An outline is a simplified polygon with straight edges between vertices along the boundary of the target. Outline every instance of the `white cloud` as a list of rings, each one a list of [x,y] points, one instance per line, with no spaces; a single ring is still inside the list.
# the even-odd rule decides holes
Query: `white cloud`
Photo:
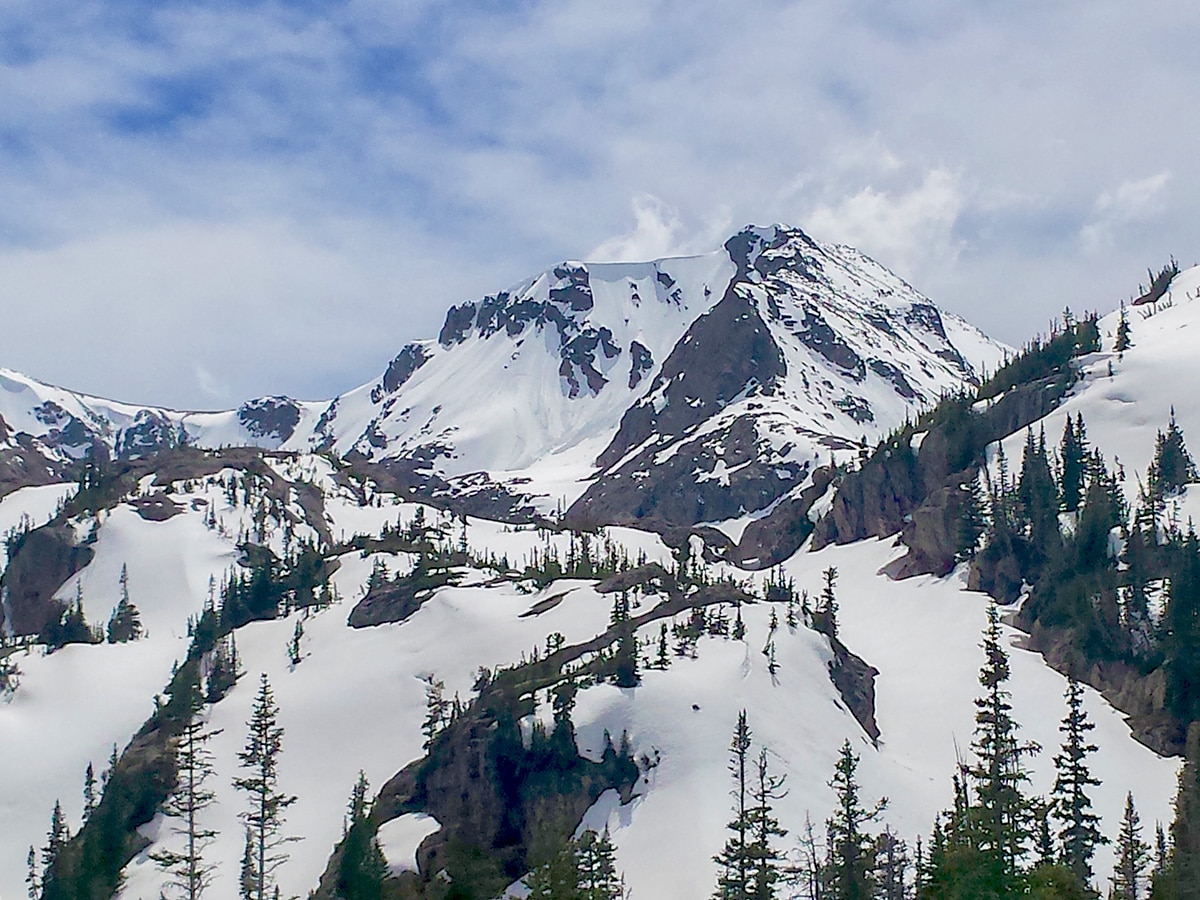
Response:
[[[1096,253],[1109,250],[1115,245],[1121,230],[1129,226],[1150,221],[1164,212],[1166,207],[1163,196],[1163,191],[1171,177],[1171,172],[1162,172],[1155,175],[1123,183],[1113,191],[1106,191],[1097,198],[1093,210],[1093,218],[1080,230],[1080,238],[1086,253]]]
[[[867,186],[832,203],[823,203],[812,208],[805,218],[806,226],[814,235],[854,246],[883,262],[908,279],[913,280],[929,265],[943,265],[957,257],[959,249],[953,235],[953,227],[966,202],[958,176],[941,168],[927,172],[920,184],[908,190],[882,190]]]

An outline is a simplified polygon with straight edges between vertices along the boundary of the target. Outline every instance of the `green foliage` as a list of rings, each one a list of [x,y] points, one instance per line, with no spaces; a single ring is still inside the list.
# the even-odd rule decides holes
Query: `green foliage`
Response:
[[[830,859],[823,879],[830,900],[869,900],[875,895],[875,840],[863,829],[878,820],[887,803],[886,797],[871,807],[865,807],[860,799],[856,775],[859,758],[853,751],[848,740],[843,743],[833,778],[829,783],[836,796],[834,815],[826,822],[830,843]]]
[[[1128,792],[1119,834],[1116,843],[1117,859],[1112,879],[1111,900],[1140,900],[1144,895],[1143,888],[1146,884],[1146,874],[1151,858],[1149,845],[1142,839],[1140,822],[1131,793]]]
[[[370,816],[369,787],[364,773],[360,771],[349,802],[346,831],[341,843],[335,892],[341,900],[381,900],[384,880],[388,877],[387,863],[376,837],[377,828]]]
[[[1059,728],[1064,737],[1060,752],[1054,756],[1056,776],[1052,792],[1052,802],[1055,813],[1062,826],[1058,833],[1063,863],[1082,885],[1088,885],[1092,879],[1091,860],[1097,845],[1109,842],[1099,829],[1100,817],[1093,812],[1088,790],[1101,782],[1093,777],[1086,763],[1086,757],[1096,752],[1098,747],[1087,742],[1087,734],[1096,727],[1088,718],[1082,704],[1083,693],[1078,681],[1069,678],[1066,696],[1068,711]]]
[[[1195,464],[1186,447],[1182,432],[1178,425],[1172,408],[1170,418],[1166,432],[1157,432],[1154,458],[1149,471],[1149,491],[1152,498],[1160,504],[1164,498],[1176,495],[1189,483],[1200,480]]]
[[[1068,373],[1070,362],[1075,356],[1099,350],[1100,336],[1095,315],[1071,324],[1045,340],[1036,339],[1026,346],[1023,352],[1008,362],[983,384],[978,393],[978,399],[988,399],[998,396],[1013,387],[1024,384],[1028,384]]]
[[[253,846],[253,885],[250,895],[251,900],[268,900],[274,884],[273,873],[288,857],[280,850],[289,839],[281,835],[284,811],[298,799],[280,792],[278,788],[278,766],[284,730],[278,723],[278,709],[265,672],[260,677],[260,685],[247,726],[248,732],[245,746],[238,754],[239,764],[247,773],[233,780],[233,786],[247,794],[248,809],[240,815]]]

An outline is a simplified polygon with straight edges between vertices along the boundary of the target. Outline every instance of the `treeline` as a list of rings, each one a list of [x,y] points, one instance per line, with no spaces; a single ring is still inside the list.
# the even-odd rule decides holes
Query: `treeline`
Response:
[[[983,639],[984,655],[971,752],[952,775],[953,803],[934,822],[929,837],[910,848],[884,821],[887,799],[865,800],[857,780],[858,757],[847,740],[829,782],[835,805],[820,834],[807,819],[790,854],[781,845],[788,831],[775,816],[774,804],[786,794],[784,777],[771,773],[767,748],[755,752],[745,711],[738,718],[731,746],[733,813],[724,847],[714,859],[719,868],[714,900],[1016,900],[1087,900],[1099,897],[1092,862],[1097,846],[1113,843],[1117,860],[1105,894],[1111,900],[1183,900],[1200,892],[1200,725],[1193,728],[1175,802],[1176,818],[1167,834],[1159,826],[1152,845],[1146,838],[1131,794],[1127,795],[1124,815],[1116,834],[1103,834],[1089,794],[1101,782],[1092,775],[1087,758],[1098,749],[1087,737],[1093,728],[1082,706],[1082,686],[1069,679],[1060,731],[1062,743],[1054,758],[1056,775],[1050,796],[1038,797],[1029,793],[1028,759],[1043,749],[1021,738],[1008,690],[1009,658],[1003,646],[997,609],[991,606]]]

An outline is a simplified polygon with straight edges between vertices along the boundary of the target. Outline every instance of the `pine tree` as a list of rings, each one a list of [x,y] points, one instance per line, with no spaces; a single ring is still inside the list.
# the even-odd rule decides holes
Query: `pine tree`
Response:
[[[870,900],[875,889],[873,848],[875,840],[862,829],[879,819],[887,804],[887,799],[883,798],[870,808],[864,807],[860,798],[856,775],[859,757],[853,753],[850,741],[843,742],[833,778],[829,783],[836,796],[835,814],[827,821],[831,861],[827,878],[830,900]]]
[[[116,643],[137,640],[142,637],[144,631],[137,608],[130,600],[128,588],[128,576],[127,567],[123,563],[120,576],[120,598],[107,623],[106,635],[108,643]]]
[[[425,689],[426,695],[426,716],[422,726],[422,732],[425,737],[422,749],[429,751],[433,744],[434,739],[444,724],[446,719],[447,706],[444,696],[444,682],[430,677]]]
[[[288,644],[288,654],[292,667],[299,665],[303,658],[301,647],[301,641],[304,633],[302,624],[298,618],[295,624],[293,635]]]
[[[1059,499],[1046,447],[1044,430],[1040,431],[1036,442],[1032,430],[1027,430],[1021,472],[1016,491],[1016,499],[1021,511],[1021,517],[1028,530],[1027,534],[1035,566],[1039,567],[1057,556],[1062,544],[1058,521]]]
[[[27,874],[25,880],[27,887],[27,895],[30,900],[37,900],[41,895],[41,880],[37,865],[37,854],[35,848],[31,845],[29,848],[27,858]]]
[[[1006,683],[1010,674],[1008,655],[1002,646],[998,612],[994,604],[989,607],[982,648],[986,657],[978,678],[985,694],[976,699],[976,729],[972,745],[975,762],[964,770],[974,788],[973,802],[965,782],[956,790],[957,808],[953,818],[953,833],[966,850],[957,859],[971,870],[967,873],[976,893],[1003,898],[1017,896],[1021,890],[1019,865],[1031,835],[1030,820],[1031,804],[1023,792],[1023,786],[1029,779],[1022,758],[1038,751],[1037,744],[1018,742],[1018,725],[1013,718]]]
[[[243,900],[254,900],[259,882],[255,859],[254,840],[250,828],[246,826],[245,835],[244,850],[240,865],[239,884],[239,897]]]
[[[361,770],[349,800],[346,832],[342,840],[337,882],[337,896],[345,900],[380,900],[382,893],[382,885],[388,874],[387,863],[379,844],[370,820],[369,786],[365,774]]]
[[[1062,861],[1071,870],[1082,885],[1089,885],[1092,879],[1091,860],[1097,845],[1109,842],[1099,829],[1100,817],[1092,811],[1092,804],[1087,792],[1090,787],[1099,785],[1100,781],[1092,776],[1085,761],[1086,757],[1098,750],[1097,746],[1087,742],[1087,733],[1095,728],[1083,708],[1083,689],[1077,681],[1070,677],[1066,694],[1068,713],[1060,725],[1063,741],[1060,752],[1054,756],[1056,776],[1052,792],[1052,801],[1055,814],[1062,824],[1058,836],[1062,851]]]
[[[96,791],[97,785],[93,764],[89,761],[85,771],[83,791],[83,798],[82,821],[86,823],[95,807],[98,799]]]
[[[1130,325],[1127,311],[1123,299],[1120,304],[1120,308],[1115,340],[1114,349],[1120,359],[1125,351],[1132,345],[1130,337]]]
[[[668,651],[668,629],[665,622],[660,625],[660,634],[657,646],[657,652],[654,667],[661,670],[666,670],[670,664],[670,659]]]
[[[756,763],[750,794],[752,805],[748,811],[751,839],[748,850],[751,859],[748,888],[748,896],[754,900],[773,900],[777,896],[776,886],[781,877],[781,863],[782,855],[773,845],[773,838],[786,836],[787,831],[781,828],[773,812],[772,801],[786,797],[783,785],[787,776],[772,776],[768,769],[768,757],[766,749],[762,748]]]
[[[63,848],[71,837],[60,802],[56,801],[52,813],[50,827],[47,836],[47,844],[42,848],[41,857],[42,888],[47,894],[55,879],[55,865]]]
[[[162,849],[149,855],[171,878],[167,884],[187,900],[198,900],[210,886],[216,867],[204,861],[203,854],[216,838],[217,831],[201,827],[198,820],[201,813],[215,802],[215,794],[206,784],[213,773],[212,754],[206,744],[221,731],[207,731],[202,718],[202,703],[197,693],[193,698],[191,717],[176,741],[176,782],[162,808],[165,814],[180,823],[171,827],[171,833],[184,837],[185,847],[183,853]]]
[[[269,889],[274,887],[273,873],[287,858],[280,848],[291,839],[281,836],[283,813],[298,798],[281,793],[278,788],[278,764],[284,730],[278,723],[278,709],[265,672],[260,679],[260,688],[253,705],[245,748],[238,753],[239,764],[248,774],[233,781],[234,787],[247,793],[250,809],[240,815],[252,842],[252,864],[253,885],[249,900],[267,900]]]
[[[1080,413],[1075,419],[1067,418],[1060,447],[1060,453],[1062,469],[1061,480],[1061,508],[1067,512],[1076,512],[1082,500],[1086,469],[1087,447],[1086,430]]]
[[[599,833],[588,829],[573,843],[573,847],[578,877],[577,897],[581,900],[623,900],[625,892],[623,879],[616,869],[614,848],[607,830]]]
[[[1145,876],[1150,860],[1150,847],[1142,840],[1140,822],[1131,793],[1127,793],[1127,797],[1119,835],[1117,841],[1117,860],[1112,880],[1111,900],[1142,900],[1144,894]]]
[[[1189,483],[1200,480],[1195,464],[1186,447],[1182,432],[1177,423],[1172,406],[1167,431],[1157,433],[1155,452],[1149,475],[1150,494],[1157,500],[1176,495]]]
[[[823,571],[823,587],[815,614],[814,628],[832,638],[836,638],[838,630],[837,620],[838,606],[835,590],[838,573],[836,567],[829,567]]]
[[[735,817],[726,825],[731,834],[721,853],[713,858],[720,868],[715,900],[747,900],[751,895],[751,874],[753,861],[750,847],[752,839],[752,822],[749,813],[751,798],[748,771],[748,760],[751,743],[751,734],[747,722],[746,710],[742,710],[739,715],[730,747],[731,752],[729,769],[734,779],[734,786],[730,793],[734,800]]]
[[[975,477],[961,485],[958,495],[959,505],[957,524],[955,562],[964,562],[974,558],[981,538],[987,529],[984,493],[979,478]]]
[[[1185,761],[1179,772],[1177,792],[1174,807],[1175,817],[1170,827],[1169,850],[1165,866],[1154,876],[1152,897],[1173,900],[1197,900],[1200,896],[1200,722],[1193,722],[1189,728],[1186,742]]]

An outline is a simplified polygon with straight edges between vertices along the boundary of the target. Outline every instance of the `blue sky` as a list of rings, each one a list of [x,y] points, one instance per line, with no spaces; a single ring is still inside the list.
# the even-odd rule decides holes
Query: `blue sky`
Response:
[[[520,2],[73,2],[10,0],[0,12],[0,364],[67,386],[139,402],[215,408],[267,393],[326,398],[375,377],[406,340],[434,335],[449,304],[497,290],[565,258],[639,258],[712,249],[743,224],[782,221],[861,247],[935,299],[1001,339],[1020,344],[1064,307],[1111,309],[1172,254],[1188,265],[1200,258],[1200,190],[1194,172],[1199,127],[1190,108],[1200,76],[1200,7],[1186,2],[884,2],[880,0]]]

